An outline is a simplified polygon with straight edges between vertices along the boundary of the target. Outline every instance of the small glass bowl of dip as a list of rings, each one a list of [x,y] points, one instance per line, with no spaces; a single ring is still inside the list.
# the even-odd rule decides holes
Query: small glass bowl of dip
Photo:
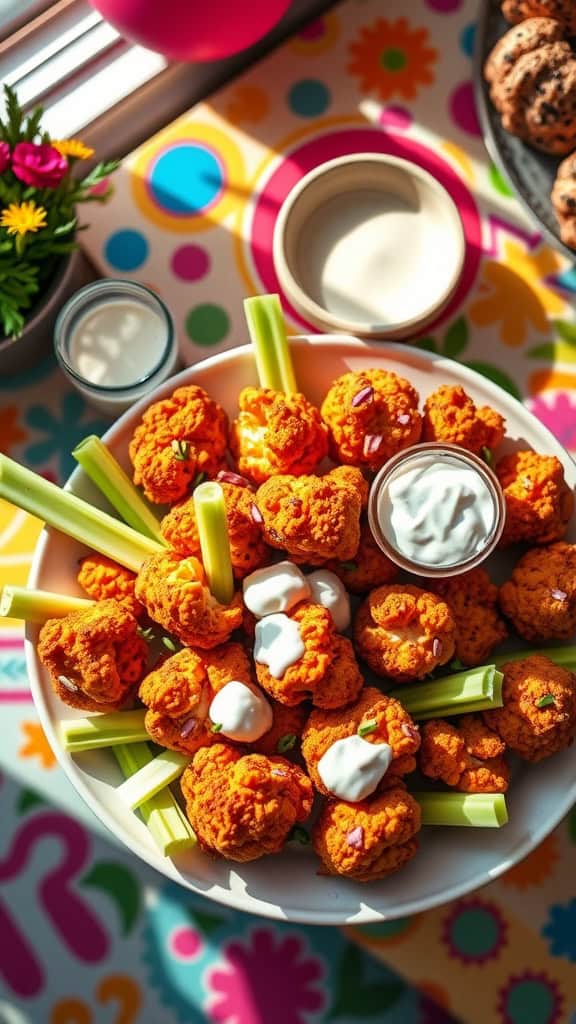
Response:
[[[505,501],[498,479],[486,463],[477,456],[455,445],[431,442],[413,446],[398,453],[389,460],[377,474],[371,486],[368,503],[368,518],[374,538],[384,553],[399,567],[416,575],[433,578],[454,576],[469,571],[485,560],[495,548],[501,536],[505,519]]]

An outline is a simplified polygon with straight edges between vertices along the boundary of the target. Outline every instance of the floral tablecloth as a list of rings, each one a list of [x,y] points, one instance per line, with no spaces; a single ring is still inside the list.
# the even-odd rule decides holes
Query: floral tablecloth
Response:
[[[19,625],[0,624],[0,767],[0,1022],[49,1024],[215,1022],[222,1024],[352,1024],[357,1021],[410,1024],[447,1020],[450,1013],[469,1024],[553,1024],[576,1021],[576,816],[563,824],[525,862],[479,893],[418,917],[344,932],[268,923],[184,895],[112,844],[59,772],[30,703]],[[115,178],[115,194],[84,237],[90,256],[103,273],[142,281],[160,292],[176,317],[183,360],[188,364],[245,340],[240,302],[246,294],[277,288],[271,257],[272,230],[279,205],[299,176],[317,163],[343,153],[373,150],[405,156],[432,171],[448,188],[460,208],[468,245],[462,285],[442,321],[417,343],[473,366],[525,402],[570,450],[576,451],[576,272],[544,243],[485,156],[474,111],[471,66],[476,6],[471,0],[347,0],[206,103],[202,103],[132,155]],[[108,423],[67,386],[50,358],[18,377],[0,380],[0,448],[52,479],[63,481],[73,466],[69,451],[84,434],[102,432]],[[38,522],[0,503],[0,581],[24,583],[39,527]],[[286,304],[291,329],[306,327]]]

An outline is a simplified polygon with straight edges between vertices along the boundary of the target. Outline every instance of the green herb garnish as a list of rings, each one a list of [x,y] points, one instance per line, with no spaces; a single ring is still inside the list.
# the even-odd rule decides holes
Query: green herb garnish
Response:
[[[481,450],[482,457],[487,464],[491,465],[493,461],[493,454],[491,449],[484,445]]]
[[[172,638],[164,634],[161,639],[162,643],[166,649],[175,654],[178,650],[178,647]]]
[[[155,635],[152,627],[143,628],[138,626],[138,635],[148,643],[155,639]]]
[[[171,443],[171,448],[175,458],[179,461],[185,461],[189,458],[190,446],[188,442],[184,440],[174,439]]]
[[[288,835],[287,841],[290,842],[296,841],[302,845],[309,845],[311,841],[309,833],[303,828],[295,824]]]
[[[376,719],[373,719],[359,726],[357,732],[359,736],[363,737],[373,732],[377,729],[378,724]]]
[[[346,571],[352,572],[357,570],[358,566],[356,562],[352,561],[347,561],[339,563],[340,569]]]
[[[277,751],[282,754],[291,750],[295,747],[297,740],[296,734],[285,734],[278,740],[277,745]]]
[[[541,698],[537,701],[536,706],[540,709],[545,708],[549,706],[555,706],[555,697],[551,694],[546,694]]]
[[[211,732],[214,733],[219,733],[222,729],[222,723],[213,723],[211,727]]]
[[[192,490],[200,484],[206,479],[206,473],[202,471],[197,474],[192,482]]]

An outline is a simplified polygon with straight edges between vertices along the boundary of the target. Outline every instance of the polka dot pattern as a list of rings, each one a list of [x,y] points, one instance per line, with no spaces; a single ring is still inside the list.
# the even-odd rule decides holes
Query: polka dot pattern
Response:
[[[224,183],[224,176],[221,162],[217,156],[205,146],[184,144],[172,147],[158,157],[151,169],[149,181],[149,187],[152,197],[161,208],[175,215],[193,215],[205,210],[215,203],[221,194]]]
[[[292,112],[299,117],[306,118],[318,117],[326,112],[330,104],[330,91],[324,83],[315,79],[306,79],[295,83],[291,88],[288,95],[288,103]]]
[[[146,262],[149,252],[149,243],[142,232],[134,229],[121,229],[112,233],[108,238],[104,247],[104,256],[108,264],[116,271],[130,272],[140,269]]]
[[[193,282],[202,280],[209,273],[211,262],[210,256],[205,248],[194,244],[190,244],[179,247],[173,252],[171,260],[171,268],[174,276],[183,281]]]
[[[474,90],[472,82],[465,82],[457,86],[452,93],[449,102],[449,107],[453,120],[462,131],[469,135],[478,137],[481,136],[481,131],[476,110],[474,95]]]
[[[197,345],[209,347],[220,343],[225,339],[229,329],[230,323],[228,314],[222,307],[211,303],[204,303],[193,308],[188,314],[185,321],[185,327],[188,338]]]

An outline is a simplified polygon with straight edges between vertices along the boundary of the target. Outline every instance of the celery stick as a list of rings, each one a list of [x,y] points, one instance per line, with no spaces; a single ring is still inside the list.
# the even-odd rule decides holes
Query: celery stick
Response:
[[[252,297],[244,300],[244,310],[250,336],[254,349],[258,375],[261,387],[289,393],[298,391],[285,327],[283,314],[278,294]]]
[[[60,734],[65,749],[71,753],[103,747],[146,740],[148,736],[144,724],[145,710],[135,710],[133,711],[121,711],[74,719],[66,719],[60,722]]]
[[[485,685],[483,694],[476,699],[472,698],[433,708],[429,708],[420,712],[412,712],[414,719],[418,721],[434,718],[444,718],[458,715],[469,714],[502,706],[503,702],[502,694],[503,674],[495,669],[493,676],[493,680]],[[402,701],[401,692],[398,699]]]
[[[435,713],[438,708],[453,705],[457,707],[483,698],[490,692],[495,672],[494,665],[467,670],[448,676],[425,682],[402,686],[390,692],[389,695],[400,701],[410,714],[425,715],[429,712]]]
[[[234,592],[234,582],[231,563],[229,535],[223,491],[219,483],[207,482],[197,486],[194,491],[193,500],[203,564],[211,593],[220,604],[227,605],[231,602]]]
[[[35,623],[44,623],[47,619],[64,617],[70,613],[82,610],[95,604],[91,600],[44,591],[6,585],[0,591],[0,617],[9,617]]]
[[[158,543],[167,546],[161,534],[158,520],[144,500],[128,476],[99,437],[92,435],[83,439],[72,452],[73,457],[77,460],[86,473],[129,526]]]
[[[171,856],[188,848],[195,843],[195,836],[188,821],[170,790],[166,788],[140,806],[139,811],[160,850],[164,856]],[[153,757],[146,743],[135,743],[128,746],[121,745],[112,748],[122,772],[127,779],[152,761]]]
[[[120,797],[131,809],[135,809],[147,801],[181,775],[190,761],[190,757],[185,756],[177,752],[166,750],[165,752],[153,758],[118,787],[117,792]]]
[[[572,671],[576,670],[576,646],[560,646],[556,647],[544,648],[519,651],[513,651],[506,654],[502,654],[493,659],[498,668],[509,662],[513,662],[537,655],[541,655],[548,658],[556,664],[567,668]]]
[[[139,533],[69,492],[63,490],[5,456],[0,454],[0,496],[22,509],[42,519],[49,525],[132,570],[137,572],[145,559],[153,554],[164,552],[165,547]]]
[[[504,794],[474,794],[454,792],[412,792],[412,796],[420,805],[422,817],[422,825],[455,826],[466,826],[496,828],[503,826],[508,820],[507,808]]]

